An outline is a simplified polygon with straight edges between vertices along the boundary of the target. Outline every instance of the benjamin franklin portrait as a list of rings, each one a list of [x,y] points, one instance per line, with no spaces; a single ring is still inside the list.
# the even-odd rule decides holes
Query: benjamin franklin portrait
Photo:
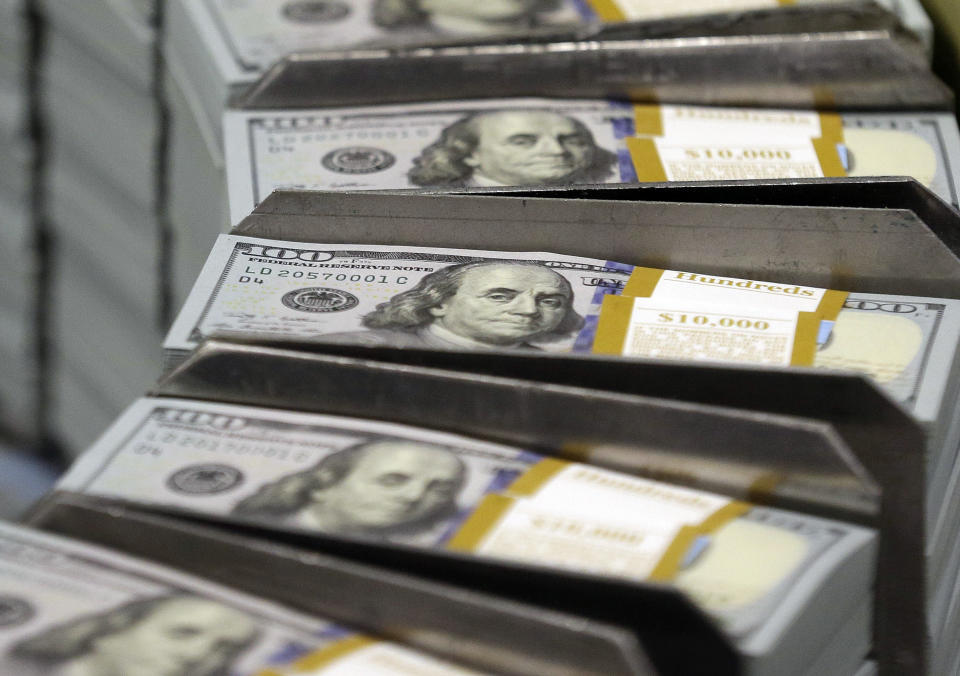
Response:
[[[330,533],[375,537],[412,535],[428,530],[456,513],[458,496],[466,480],[466,467],[453,451],[442,446],[396,438],[379,438],[351,446],[328,455],[312,467],[286,476],[264,486],[256,493],[237,504],[233,511],[237,515],[289,523],[307,529]]]
[[[448,266],[424,276],[416,287],[396,295],[365,316],[362,321],[367,330],[328,334],[320,338],[326,342],[375,346],[418,347],[445,349],[540,349],[535,343],[554,342],[572,337],[583,324],[583,319],[572,307],[574,296],[570,283],[561,275],[542,264],[510,261],[485,261]]]
[[[559,8],[559,0],[485,0],[481,3],[474,0],[374,0],[371,19],[373,24],[387,30],[399,30],[422,29],[449,34],[478,35],[493,34],[532,28],[541,24],[541,15]]]
[[[241,612],[212,600],[186,594],[136,600],[108,611],[81,617],[56,626],[14,645],[9,654],[34,672],[61,676],[227,676],[234,660],[257,639],[257,630],[252,620]]]
[[[459,186],[559,185],[603,183],[613,174],[617,165],[617,155],[598,146],[590,130],[576,118],[549,111],[533,109],[483,112],[465,117],[445,128],[437,141],[423,150],[407,175],[412,184],[425,187]]]

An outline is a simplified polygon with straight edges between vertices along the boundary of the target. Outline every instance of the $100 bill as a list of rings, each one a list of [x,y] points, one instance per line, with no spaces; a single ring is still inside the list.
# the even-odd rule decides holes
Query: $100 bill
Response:
[[[552,254],[362,245],[324,245],[221,235],[164,344],[167,368],[195,347],[203,337],[241,335],[294,340],[445,349],[497,349],[566,352],[590,338],[585,318],[607,293],[619,293],[629,276],[632,266],[602,260]]]

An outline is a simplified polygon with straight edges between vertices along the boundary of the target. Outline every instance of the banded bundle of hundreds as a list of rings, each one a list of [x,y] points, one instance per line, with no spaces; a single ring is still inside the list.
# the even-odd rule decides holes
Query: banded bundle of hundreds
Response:
[[[742,655],[746,674],[851,674],[863,660],[870,646],[875,536],[869,529],[777,509],[759,507],[717,495],[454,435],[372,421],[167,398],[137,401],[58,483],[58,489],[263,523],[269,528],[383,541],[436,550],[446,550],[619,579],[660,582],[680,588],[721,625]]]
[[[570,35],[559,32],[601,23],[638,22],[637,36],[669,37],[714,30],[731,20],[723,14],[778,8],[780,0],[690,0],[667,4],[645,0],[562,0],[550,3],[506,2],[490,8],[458,2],[433,2],[428,12],[411,2],[388,0],[314,3],[293,0],[176,2],[171,3],[164,42],[165,84],[171,117],[169,215],[173,238],[171,291],[177,305],[184,299],[216,235],[246,215],[255,203],[278,187],[335,189],[458,188],[475,185],[551,184],[811,176],[915,174],[951,202],[957,200],[951,165],[960,159],[956,125],[949,116],[909,115],[880,116],[851,114],[843,119],[856,160],[831,150],[825,165],[809,147],[784,163],[778,154],[759,162],[689,162],[672,177],[649,166],[637,171],[628,159],[619,163],[605,161],[606,153],[628,154],[624,139],[632,120],[597,122],[608,102],[594,101],[571,109],[559,101],[524,102],[504,101],[428,104],[432,97],[449,101],[454,91],[417,93],[424,104],[402,109],[377,107],[389,78],[380,67],[391,56],[387,50],[368,60],[354,79],[364,82],[370,110],[279,110],[273,101],[268,112],[223,117],[228,100],[250,91],[255,82],[290,52],[312,52],[440,43],[501,40],[523,45],[534,33],[548,40],[552,30],[569,42]],[[442,153],[444,144],[461,145],[456,135],[471,134],[457,127],[445,134],[446,127],[481,110],[531,108],[554,114],[555,122],[594,130],[594,122],[619,139],[615,144],[598,138],[594,166],[485,179],[454,157],[454,166],[438,174],[414,165],[442,160],[417,156]],[[883,3],[929,43],[930,25],[916,0]],[[705,15],[704,24],[642,28],[642,22]],[[687,145],[727,136],[723,126],[694,138],[680,132],[668,141]],[[357,67],[325,55],[330,71]],[[737,151],[776,153],[785,140],[777,139],[778,148],[754,147]],[[327,93],[319,91],[311,108],[322,108]],[[810,0],[799,5],[830,6],[830,1]],[[777,32],[790,33],[790,26],[781,26]],[[227,192],[225,172],[232,182]]]
[[[528,352],[596,352],[602,340],[609,301],[630,302],[637,292],[633,280],[643,269],[621,263],[544,253],[516,253],[361,245],[328,245],[222,235],[164,344],[165,369],[175,367],[204,337],[214,337],[453,350],[502,350]],[[914,415],[927,432],[927,488],[925,510],[930,543],[926,552],[930,626],[947,627],[958,620],[948,601],[960,575],[960,550],[951,536],[960,521],[960,452],[960,410],[956,404],[960,383],[960,301],[953,299],[854,293],[840,295],[830,316],[830,331],[811,347],[809,366],[865,374]],[[457,280],[458,292],[435,308],[428,299],[432,289],[449,277]],[[691,298],[678,300],[659,287],[649,295],[682,311]],[[719,355],[680,351],[669,358],[724,361]],[[486,298],[488,293],[511,294],[509,301],[467,304],[470,298]],[[521,297],[540,295],[525,314],[512,308]],[[561,330],[571,312],[587,319],[570,330]],[[949,641],[942,635],[932,637],[945,656]],[[708,293],[714,311],[728,301]],[[663,276],[695,277],[688,273],[655,270]],[[553,312],[543,303],[555,296],[560,310]],[[760,288],[761,283],[730,279],[731,289],[737,282]],[[681,346],[686,338],[674,332],[669,339]],[[420,298],[419,314],[407,316]],[[624,347],[623,356],[651,356],[632,353]],[[774,288],[796,291],[802,287],[767,287]],[[704,326],[690,327],[701,334]]]

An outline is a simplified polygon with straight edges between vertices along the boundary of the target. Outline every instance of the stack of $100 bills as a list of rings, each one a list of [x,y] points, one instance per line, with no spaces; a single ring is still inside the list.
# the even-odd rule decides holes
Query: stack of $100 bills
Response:
[[[380,243],[276,238],[227,232],[276,190],[465,192],[488,188],[909,175],[945,203],[960,205],[960,134],[951,113],[916,110],[793,110],[530,96],[379,101],[376,61],[400,46],[558,35],[572,27],[768,9],[791,3],[772,0],[687,0],[673,4],[627,0],[492,3],[310,0],[175,0],[121,4],[99,0],[86,7],[40,1],[47,24],[42,86],[46,124],[45,195],[52,256],[48,332],[51,430],[77,458],[50,497],[78,495],[127,509],[162,510],[274,540],[380,547],[427,557],[451,557],[679,592],[705,615],[751,676],[873,675],[874,583],[882,545],[880,529],[573,461],[558,449],[496,443],[473,435],[364,418],[142,394],[157,378],[183,367],[204,339],[263,341],[316,350],[335,347],[654,359],[836,370],[863,374],[916,420],[926,435],[927,616],[936,674],[956,666],[954,588],[960,575],[960,548],[951,537],[960,522],[960,299],[856,292],[639,265],[548,250],[418,246],[384,232]],[[391,630],[395,643],[376,637],[377,622],[354,629],[124,554],[26,528],[0,528],[0,670],[26,674],[475,674],[483,668],[417,648],[416,631]],[[369,100],[346,107],[257,105],[255,83],[293,51],[336,64],[348,50],[370,49]],[[930,49],[931,26],[915,0],[891,6]],[[0,176],[0,202],[25,203],[30,188],[10,186]],[[6,393],[30,379],[14,371],[0,389],[1,415],[9,414]],[[16,365],[20,339],[4,332],[0,352]],[[166,556],[198,573],[187,551]],[[137,546],[160,557],[146,530]],[[252,90],[242,107],[227,102]],[[0,116],[0,142],[10,125]]]

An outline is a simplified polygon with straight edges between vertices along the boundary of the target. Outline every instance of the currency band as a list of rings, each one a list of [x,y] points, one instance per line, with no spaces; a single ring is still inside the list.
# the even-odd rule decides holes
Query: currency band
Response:
[[[481,551],[484,540],[497,529],[499,525],[513,508],[524,505],[542,488],[562,471],[575,465],[565,461],[547,458],[541,461],[513,482],[503,494],[488,494],[446,546],[451,550],[469,552]],[[680,525],[656,558],[656,562],[644,576],[645,580],[670,581],[676,577],[692,545],[697,538],[710,535],[729,522],[748,512],[753,507],[749,503],[731,500],[722,504],[697,523]],[[543,561],[544,564],[562,564],[562,561]],[[557,515],[562,518],[576,515]]]
[[[638,266],[634,268],[622,292],[624,297],[661,297],[666,288],[660,286],[665,274],[694,276],[694,273]],[[818,289],[814,287],[789,286],[785,285],[787,289],[802,290],[805,295],[815,296],[820,294],[819,304],[811,310],[821,315],[824,320],[835,321],[849,295],[849,292],[830,289]],[[753,285],[771,285],[764,281],[708,275],[701,276],[711,280],[728,282],[732,285],[740,284]],[[735,294],[738,286],[723,287]],[[784,295],[784,301],[790,300],[790,296]],[[709,288],[721,288],[712,284]]]
[[[640,298],[610,295],[603,299],[592,350],[596,354],[624,356],[684,359],[684,355],[660,355],[633,350],[627,343],[632,326],[635,322],[635,314]],[[818,312],[802,312],[796,311],[792,331],[792,344],[789,355],[782,353],[778,359],[781,366],[813,366],[822,318]],[[728,315],[734,322],[725,324],[726,316],[720,322],[705,320],[689,326],[670,326],[679,336],[685,331],[715,330],[718,337],[726,328],[733,328],[743,321],[759,327],[759,322],[771,323],[763,317],[764,310],[756,310],[759,315],[748,321],[743,313],[755,311],[750,308],[728,308],[713,313],[718,315]],[[697,318],[704,316],[702,310],[686,307],[680,302],[669,298],[663,300],[662,308],[656,308],[667,313],[688,314]],[[718,353],[703,358],[712,361],[750,363],[759,363],[748,357],[735,358]],[[780,312],[780,316],[770,321],[784,322],[784,313]],[[782,332],[768,334],[768,336],[787,335]],[[768,315],[779,314],[767,310]],[[763,339],[763,334],[757,333],[758,338]]]
[[[834,143],[844,143],[843,120],[839,114],[828,112],[809,113],[802,111],[759,110],[726,108],[722,109],[694,106],[668,106],[645,104],[634,106],[634,133],[639,136],[671,136],[664,120],[665,114],[675,114],[684,110],[689,117],[731,115],[756,116],[744,126],[751,130],[750,138],[755,138],[754,132],[761,132],[768,123],[762,116],[767,116],[783,118],[790,115],[801,116],[808,119],[812,118],[818,121],[817,133],[803,134],[803,127],[808,125],[798,125],[796,139],[820,137]],[[712,124],[705,119],[703,124],[713,126],[717,137],[725,138],[730,125],[728,121],[718,117]],[[784,141],[781,131],[771,129],[771,139]],[[773,119],[769,122],[779,128],[783,123]],[[682,130],[677,130],[677,136],[682,140]]]
[[[737,141],[726,144],[714,144],[717,156],[700,157],[700,152],[691,146],[703,146],[704,142],[686,142],[668,136],[647,138],[631,137],[624,139],[639,182],[668,182],[674,180],[707,180],[781,178],[847,177],[835,140],[819,138],[802,140],[793,138],[784,143],[777,143],[776,151],[765,148],[758,151],[751,148],[740,154],[734,152],[735,146],[746,146],[748,142]],[[696,156],[684,158],[689,162],[696,162],[705,167],[715,167],[734,166],[742,169],[733,175],[724,176],[720,170],[716,176],[672,176],[658,142],[668,144],[671,150],[683,150]],[[781,162],[781,166],[794,166],[796,176],[790,176],[788,172],[763,172],[760,162],[773,159]],[[773,157],[776,153],[789,155],[785,159]],[[793,153],[799,153],[804,159],[794,159]],[[758,157],[744,157],[747,152]],[[767,142],[769,146],[774,147],[774,142]]]
[[[367,636],[358,635],[348,637],[318,650],[297,660],[293,665],[296,670],[303,671],[315,670],[324,667],[345,656],[356,652],[380,641]],[[274,676],[268,672],[257,676]]]
[[[667,582],[672,581],[680,570],[685,557],[691,546],[698,537],[707,536],[717,531],[724,525],[748,512],[753,507],[749,503],[738,501],[733,501],[717,510],[698,525],[682,527],[664,553],[661,558],[648,577],[650,581]]]

